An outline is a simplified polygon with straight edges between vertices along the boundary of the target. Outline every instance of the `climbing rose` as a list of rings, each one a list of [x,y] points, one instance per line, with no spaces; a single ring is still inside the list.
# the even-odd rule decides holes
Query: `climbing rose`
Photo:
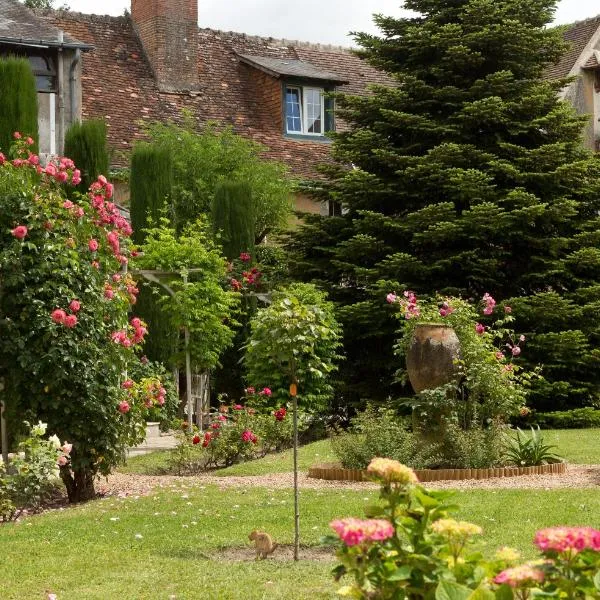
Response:
[[[68,460],[66,456],[62,455],[58,458],[57,463],[60,466],[65,466],[68,462]]]
[[[272,392],[270,388],[266,387],[264,387],[259,394],[259,395],[263,395],[269,397],[272,395]]]
[[[504,311],[506,314],[510,314],[512,312],[512,308],[510,306],[506,306],[504,307]]]
[[[475,327],[476,332],[478,335],[482,335],[485,331],[485,327],[483,324],[479,323],[477,323]]]
[[[22,138],[22,134],[20,132],[16,131],[13,134],[14,139],[18,139],[17,140]]]
[[[65,455],[69,455],[71,453],[72,449],[72,444],[65,442],[64,443],[61,448],[61,450]]]
[[[251,395],[255,394],[255,388],[250,386],[251,387],[246,388],[245,392],[247,395]]]
[[[16,238],[21,240],[25,238],[26,237],[28,233],[28,229],[25,225],[20,225],[11,230],[11,234]]]
[[[79,301],[74,299],[75,300],[72,300],[69,306],[71,310],[71,311],[75,313],[79,311],[81,307],[81,305]]]
[[[200,443],[200,437],[199,435],[195,435],[192,440],[193,445],[198,445],[196,444]]]
[[[277,421],[282,421],[285,419],[287,412],[285,408],[286,407],[281,407],[273,413]]]
[[[56,309],[51,313],[51,317],[54,322],[58,324],[63,324],[67,315],[66,314],[64,310],[60,309]]]
[[[125,415],[130,409],[129,403],[126,401],[122,401],[119,405],[118,411]]]
[[[239,411],[243,410],[243,406],[238,404],[234,405],[233,409]]]
[[[250,254],[246,252],[242,252],[239,257],[242,262],[248,262],[251,260],[251,256]]]
[[[98,241],[94,239],[90,239],[88,243],[88,247],[91,252],[95,252],[97,251],[99,246]]]
[[[126,379],[121,385],[122,388],[125,389],[130,389],[134,386],[134,382],[130,379]]]
[[[386,295],[386,302],[392,304],[396,302],[398,298],[396,294],[394,293],[390,293]]]
[[[518,346],[513,346],[511,350],[512,355],[515,356],[515,357],[520,355],[521,353],[521,348]]]
[[[64,325],[69,328],[73,328],[77,325],[78,321],[77,316],[72,314],[73,315],[67,315],[64,320]]]

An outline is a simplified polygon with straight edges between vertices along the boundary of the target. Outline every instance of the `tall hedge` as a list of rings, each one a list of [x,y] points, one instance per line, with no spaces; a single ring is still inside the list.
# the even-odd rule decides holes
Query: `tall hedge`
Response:
[[[150,220],[156,223],[162,215],[171,192],[173,180],[173,167],[171,155],[166,148],[161,148],[156,145],[145,143],[139,143],[134,148],[131,160],[130,187],[130,210],[133,233],[132,238],[136,244],[142,244],[145,239],[144,228],[148,226]],[[135,312],[148,324],[149,333],[146,338],[144,350],[150,360],[167,364],[175,352],[177,341],[177,333],[171,327],[157,303],[158,295],[154,292],[159,291],[155,285],[141,285]]]
[[[96,119],[80,122],[75,122],[68,129],[65,136],[65,149],[64,154],[73,160],[81,172],[82,181],[80,185],[80,189],[87,190],[91,184],[100,175],[108,176],[109,166],[109,154],[107,144],[107,128],[104,119]]]
[[[146,143],[139,143],[134,148],[131,160],[130,187],[130,201],[131,221],[134,232],[133,239],[138,244],[143,243],[145,236],[142,230],[148,226],[149,218],[156,223],[166,206],[166,199],[170,196],[173,183],[173,165],[171,156],[168,149]]]
[[[24,135],[32,137],[35,143],[31,151],[38,152],[38,108],[36,82],[29,61],[24,58],[16,58],[10,57],[0,59],[0,151],[7,152],[12,142],[14,132],[18,131]]]
[[[255,237],[254,232],[254,208],[251,187],[247,182],[232,181],[220,183],[216,188],[211,208],[213,228],[220,233],[223,252],[226,257],[231,260],[238,257],[242,251],[253,254]]]

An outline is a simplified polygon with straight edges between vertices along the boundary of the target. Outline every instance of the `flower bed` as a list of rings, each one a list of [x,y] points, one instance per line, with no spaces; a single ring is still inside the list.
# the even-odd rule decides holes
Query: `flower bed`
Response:
[[[487,479],[501,477],[512,477],[532,475],[556,475],[565,474],[567,467],[566,461],[557,463],[530,467],[507,467],[476,469],[434,469],[414,470],[420,482],[427,482],[447,480]],[[335,465],[325,464],[310,467],[307,477],[318,479],[344,481],[370,481],[366,470],[354,469],[345,469]]]

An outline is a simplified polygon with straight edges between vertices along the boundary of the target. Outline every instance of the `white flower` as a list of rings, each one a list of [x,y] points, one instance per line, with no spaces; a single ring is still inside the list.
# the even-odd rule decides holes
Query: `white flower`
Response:
[[[45,435],[47,428],[47,424],[42,422],[41,419],[36,426],[35,424],[32,428],[32,435],[41,437],[41,436]]]
[[[54,436],[49,437],[48,441],[52,444],[55,449],[59,449],[61,447],[61,443],[60,440],[57,435],[52,435]]]

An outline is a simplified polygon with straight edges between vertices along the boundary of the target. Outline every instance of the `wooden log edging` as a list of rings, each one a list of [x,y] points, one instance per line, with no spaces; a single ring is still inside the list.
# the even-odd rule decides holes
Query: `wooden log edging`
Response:
[[[508,467],[477,469],[436,469],[414,470],[420,482],[478,479],[478,480],[502,477],[512,477],[536,475],[560,475],[566,472],[568,465],[564,462],[531,467]],[[358,482],[369,481],[366,470],[354,469],[345,469],[338,466],[316,465],[309,468],[308,477],[317,479],[341,481],[353,481]]]

